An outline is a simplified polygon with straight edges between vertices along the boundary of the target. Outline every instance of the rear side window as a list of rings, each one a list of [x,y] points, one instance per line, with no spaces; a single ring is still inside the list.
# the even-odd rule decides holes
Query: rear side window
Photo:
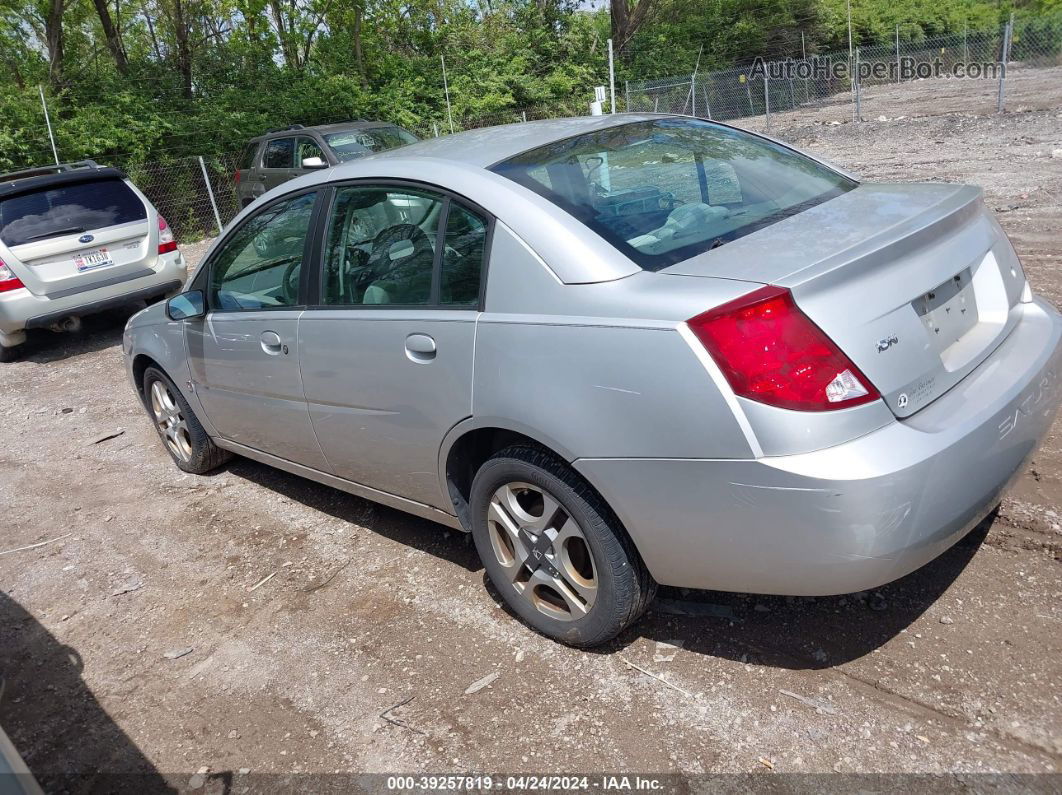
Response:
[[[120,179],[111,178],[57,186],[0,200],[0,240],[9,247],[46,238],[78,233],[147,219],[146,207],[139,197]]]
[[[247,145],[242,154],[239,165],[239,170],[251,170],[254,166],[254,158],[259,146],[257,142]]]
[[[294,138],[275,139],[267,143],[263,159],[263,167],[274,169],[293,168]]]

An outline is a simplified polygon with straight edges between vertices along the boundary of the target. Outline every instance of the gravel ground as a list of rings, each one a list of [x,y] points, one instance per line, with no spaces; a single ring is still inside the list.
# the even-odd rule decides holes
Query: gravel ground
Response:
[[[0,547],[0,720],[46,787],[56,789],[65,774],[84,773],[73,788],[89,788],[97,771],[173,774],[180,784],[221,788],[231,774],[353,771],[720,772],[1054,772],[1062,761],[1062,570],[1059,565],[1062,461],[1058,424],[997,515],[937,561],[874,593],[815,599],[664,590],[648,616],[609,647],[588,653],[558,646],[521,627],[487,588],[473,548],[465,535],[241,459],[208,478],[184,475],[173,467],[124,378],[120,353],[121,314],[90,318],[78,336],[37,335],[22,362],[4,366],[0,389],[0,471],[5,529]],[[1062,303],[1062,80],[1032,90],[1035,100],[1004,116],[916,115],[950,109],[912,89],[905,119],[853,125],[797,117],[772,131],[873,179],[966,181],[983,185],[1038,291]],[[54,543],[9,554],[3,551],[58,538]]]

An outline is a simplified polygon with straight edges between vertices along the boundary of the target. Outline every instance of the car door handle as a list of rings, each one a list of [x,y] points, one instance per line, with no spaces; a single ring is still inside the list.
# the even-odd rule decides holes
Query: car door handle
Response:
[[[283,343],[280,337],[276,332],[270,331],[263,331],[260,336],[261,348],[269,355],[288,354],[288,346]]]
[[[424,363],[431,361],[435,358],[437,351],[435,340],[430,336],[425,334],[415,333],[406,337],[405,348],[407,357],[415,362]]]

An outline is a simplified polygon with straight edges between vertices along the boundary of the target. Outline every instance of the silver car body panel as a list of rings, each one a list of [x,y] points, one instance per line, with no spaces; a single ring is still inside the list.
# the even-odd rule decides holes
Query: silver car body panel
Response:
[[[617,512],[657,581],[670,585],[794,594],[822,594],[864,589],[904,575],[943,551],[987,512],[1045,434],[1062,396],[1058,378],[1062,318],[1045,302],[1029,298],[1020,262],[975,189],[943,185],[867,185],[658,273],[646,272],[543,198],[482,168],[498,159],[555,138],[640,117],[562,121],[467,133],[405,147],[293,180],[268,196],[278,196],[314,185],[375,178],[435,184],[463,196],[495,215],[482,311],[313,307],[266,315],[293,315],[286,329],[251,327],[214,363],[215,374],[202,372],[194,342],[183,355],[185,323],[170,322],[157,306],[131,319],[126,346],[131,375],[143,355],[167,369],[222,447],[404,510],[458,527],[446,480],[446,458],[463,435],[481,428],[512,430],[545,445],[573,464]],[[797,412],[738,398],[686,320],[770,283],[790,288],[797,303],[879,387],[884,399],[836,412]],[[927,293],[956,274],[967,274],[961,288],[977,298],[980,320],[956,343],[935,341],[926,309]],[[274,359],[255,346],[263,329],[285,337],[300,364],[278,380],[266,376]],[[410,335],[432,336],[439,352],[433,361],[415,361],[407,348]],[[930,374],[934,383],[899,407],[896,397]],[[229,392],[222,414],[212,406],[219,388]]]

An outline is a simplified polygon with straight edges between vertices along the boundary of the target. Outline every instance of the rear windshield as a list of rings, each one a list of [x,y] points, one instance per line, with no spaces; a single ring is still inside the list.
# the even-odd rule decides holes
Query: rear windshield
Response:
[[[0,240],[9,247],[46,238],[82,232],[147,219],[146,208],[138,196],[120,179],[112,178],[64,185],[0,199]]]
[[[329,134],[324,139],[340,161],[347,161],[374,153],[392,149],[419,141],[414,135],[399,127],[389,127],[369,128]]]
[[[622,125],[560,141],[521,154],[495,166],[493,170],[547,198],[615,246],[643,268],[656,271],[777,222],[854,188],[857,183],[809,158],[780,145],[734,129],[694,119],[660,119]]]

